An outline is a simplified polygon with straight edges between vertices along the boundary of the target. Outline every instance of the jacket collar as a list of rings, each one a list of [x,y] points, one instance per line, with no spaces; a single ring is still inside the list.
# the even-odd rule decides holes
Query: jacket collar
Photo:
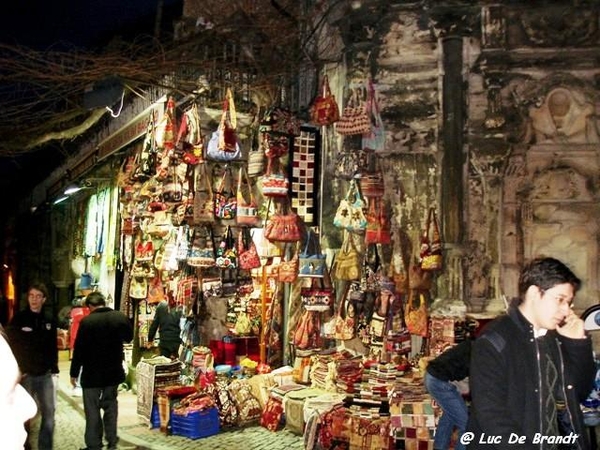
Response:
[[[509,307],[508,314],[512,320],[522,332],[532,336],[535,338],[545,336],[549,330],[541,329],[536,332],[533,325],[529,322],[519,309],[517,305],[512,305]]]

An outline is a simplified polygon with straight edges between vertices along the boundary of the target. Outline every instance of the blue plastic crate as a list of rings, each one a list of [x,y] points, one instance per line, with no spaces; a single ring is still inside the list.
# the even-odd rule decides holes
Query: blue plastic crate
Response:
[[[172,412],[170,419],[171,431],[173,435],[182,436],[192,439],[202,438],[214,435],[218,433],[220,429],[219,416],[218,408],[211,408],[201,411],[195,411],[185,415],[179,415]]]
[[[151,414],[150,424],[152,429],[161,427],[160,426],[160,418],[157,404],[153,403]]]

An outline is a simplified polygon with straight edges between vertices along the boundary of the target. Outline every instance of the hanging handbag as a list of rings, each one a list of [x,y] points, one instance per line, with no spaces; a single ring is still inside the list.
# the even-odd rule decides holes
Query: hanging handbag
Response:
[[[287,108],[283,106],[284,100],[284,90],[283,85],[281,82],[277,94],[277,100],[278,104],[270,106],[265,113],[259,125],[259,132],[264,133],[291,136],[296,136],[300,135],[300,129],[301,123],[295,115]]]
[[[348,288],[346,288],[346,291],[342,297],[336,317],[334,338],[337,340],[349,340],[355,338],[355,320],[354,315],[355,313],[353,305],[347,304],[346,299]]]
[[[372,171],[364,171],[361,176],[360,181],[361,192],[364,196],[369,198],[376,197],[384,197],[385,189],[383,173],[380,167],[379,158],[375,156],[375,169]]]
[[[248,229],[243,227],[239,232],[238,237],[238,264],[240,269],[249,270],[261,267],[261,261],[256,246]]]
[[[409,275],[400,244],[397,244],[397,249],[393,253],[391,264],[390,263],[388,276],[394,281],[396,293],[405,294],[409,291]]]
[[[209,223],[215,221],[214,208],[214,197],[212,189],[212,179],[207,168],[207,163],[202,163],[195,167],[196,178],[195,185],[195,191],[193,201],[193,224]]]
[[[408,282],[410,290],[421,291],[427,291],[432,288],[433,278],[433,272],[424,270],[417,261],[410,266],[409,271],[408,278]]]
[[[428,317],[427,308],[424,295],[421,293],[411,293],[408,299],[405,312],[405,322],[411,334],[427,337],[428,325]],[[414,307],[414,299],[418,296],[419,300],[419,307]]]
[[[293,334],[292,342],[295,348],[305,350],[311,348],[315,348],[317,339],[318,341],[318,336],[320,329],[320,324],[318,324],[318,314],[307,310],[302,315]]]
[[[201,127],[197,103],[195,101],[191,107],[186,110],[182,117],[176,142],[176,148],[179,148],[183,154],[182,158],[185,163],[189,165],[195,165],[203,162],[203,150],[204,138]]]
[[[265,155],[264,150],[258,140],[257,132],[255,131],[253,132],[252,141],[253,145],[248,155],[248,165],[247,170],[248,176],[253,178],[260,176],[264,173],[265,167]]]
[[[277,212],[270,217],[267,218],[265,227],[264,228],[264,235],[269,241],[278,242],[295,242],[300,241],[303,234],[303,226],[301,218],[288,206],[286,211]]]
[[[339,113],[339,108],[334,96],[331,92],[327,74],[323,76],[320,94],[315,99],[310,108],[311,123],[318,126],[325,126],[330,125],[338,121],[340,116]]]
[[[421,268],[426,271],[437,271],[442,270],[443,264],[442,246],[435,208],[429,208],[427,222],[422,236],[420,252],[421,264]]]
[[[334,174],[336,178],[351,180],[352,179],[361,177],[363,172],[368,166],[367,154],[361,150],[342,150],[338,155],[334,167]]]
[[[149,283],[147,295],[147,302],[150,304],[157,304],[166,299],[165,290],[160,275],[156,275]]]
[[[253,194],[251,185],[246,171],[244,167],[240,166],[238,175],[237,192],[237,202],[236,223],[239,225],[255,226],[259,224],[260,220],[260,216],[258,214],[258,208]],[[249,201],[248,203],[244,197],[244,192],[247,191],[249,196]]]
[[[334,226],[350,231],[363,231],[366,227],[367,221],[363,211],[365,203],[360,194],[355,180],[351,180],[350,185],[345,197],[340,202],[333,220]]]
[[[361,258],[359,253],[352,242],[350,236],[346,233],[342,247],[335,257],[334,266],[334,278],[337,280],[342,280],[351,281],[360,279],[361,273]]]
[[[148,292],[148,278],[137,278],[133,277],[130,281],[129,292],[129,297],[140,300],[147,298]]]
[[[192,233],[192,241],[190,251],[186,261],[189,266],[205,268],[216,266],[216,258],[212,233],[210,226],[195,227]]]
[[[282,260],[278,265],[278,269],[277,278],[279,282],[290,283],[295,282],[298,277],[299,263],[297,244],[293,250],[293,256],[288,260]],[[285,255],[285,249],[284,252]]]
[[[391,233],[389,227],[389,223],[383,211],[382,200],[373,198],[369,202],[369,207],[367,215],[367,225],[365,235],[365,244],[391,244]]]
[[[161,197],[163,202],[170,204],[177,203],[181,203],[183,199],[183,184],[176,172],[175,167],[171,165],[169,168],[167,178],[163,184]]]
[[[214,195],[214,213],[216,219],[229,220],[235,219],[237,211],[237,196],[235,192],[233,192],[232,174],[230,166],[225,166],[220,183]]]
[[[335,131],[342,135],[356,135],[370,133],[371,129],[371,125],[370,120],[367,114],[365,102],[359,98],[359,94],[358,89],[352,89],[352,90],[346,105],[340,118],[335,124]]]
[[[213,132],[211,137],[207,145],[206,154],[207,158],[216,161],[229,161],[241,158],[241,149],[236,132],[237,122],[237,115],[233,96],[231,91],[228,87],[223,106],[223,111],[219,125],[217,130]]]
[[[383,122],[381,116],[374,86],[371,79],[368,80],[368,87],[367,112],[371,120],[371,128],[370,133],[362,135],[362,148],[366,150],[371,150],[377,152],[385,151],[385,145],[386,137]]]
[[[175,146],[175,99],[170,95],[166,103],[163,115],[156,125],[154,136],[157,148],[167,150],[172,150]]]
[[[318,235],[313,232],[309,227],[308,230],[304,248],[299,255],[299,277],[323,277],[327,271],[326,258],[321,252]]]
[[[319,311],[321,312],[330,310],[335,302],[335,291],[328,276],[321,278],[313,278],[309,287],[301,287],[300,297],[304,309],[311,311]]]
[[[233,238],[231,227],[227,226],[225,233],[222,237],[219,245],[216,251],[216,266],[222,269],[235,269],[237,266],[237,251],[236,244]]]

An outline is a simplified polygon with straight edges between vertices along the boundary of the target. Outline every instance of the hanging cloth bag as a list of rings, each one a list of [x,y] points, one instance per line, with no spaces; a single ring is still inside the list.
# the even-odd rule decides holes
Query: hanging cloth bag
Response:
[[[367,223],[365,235],[365,244],[391,244],[391,233],[389,227],[389,223],[385,216],[381,198],[380,199],[373,198],[369,200],[369,207],[367,215]]]
[[[355,180],[351,180],[346,196],[340,202],[333,220],[334,226],[350,231],[363,231],[367,225],[367,221],[363,210],[365,206],[365,203],[361,196]]]
[[[212,135],[207,145],[206,155],[208,159],[219,161],[229,161],[239,159],[241,155],[241,150],[236,131],[237,123],[237,115],[233,95],[229,87],[226,92],[226,96],[223,105],[223,111],[218,128]]]
[[[371,133],[371,123],[367,114],[365,102],[360,98],[358,89],[352,89],[346,106],[339,120],[335,124],[335,130],[342,135],[356,135]]]
[[[233,189],[232,176],[231,168],[227,165],[224,169],[219,186],[214,194],[214,214],[215,218],[223,220],[230,220],[235,219],[237,211],[237,196]]]
[[[319,278],[324,277],[327,271],[326,256],[321,252],[318,235],[309,228],[308,229],[304,248],[299,255],[299,277],[315,277]]]
[[[435,208],[429,208],[427,222],[422,236],[420,253],[421,263],[421,268],[426,271],[438,271],[442,269],[443,265],[442,245],[439,228]]]
[[[238,225],[253,226],[257,226],[260,221],[260,217],[258,214],[258,207],[253,192],[248,175],[244,167],[245,166],[240,166],[237,184],[237,205],[236,222]],[[244,196],[244,192],[248,192],[249,200],[248,202]]]
[[[411,334],[427,337],[428,325],[428,317],[427,308],[424,295],[422,293],[412,292],[408,299],[405,311],[405,322]],[[414,306],[415,297],[418,297],[419,302],[418,306]]]
[[[323,76],[321,91],[312,104],[310,108],[311,123],[312,123],[318,126],[325,126],[330,125],[338,121],[340,116],[339,112],[339,108],[334,95],[331,92],[327,74]]]
[[[216,251],[216,266],[222,269],[235,269],[237,266],[237,247],[232,234],[231,227],[227,226],[225,233],[222,237],[219,246]]]
[[[364,134],[362,137],[362,148],[366,150],[371,150],[377,152],[381,152],[385,150],[385,142],[386,138],[384,126],[381,116],[374,86],[372,81],[370,78],[368,82],[367,99],[367,112],[371,122],[371,128],[370,133]]]
[[[207,168],[206,162],[196,166],[195,171],[196,175],[195,190],[193,201],[193,215],[192,219],[194,224],[210,223],[215,221],[214,208],[214,197],[212,189],[212,179]]]

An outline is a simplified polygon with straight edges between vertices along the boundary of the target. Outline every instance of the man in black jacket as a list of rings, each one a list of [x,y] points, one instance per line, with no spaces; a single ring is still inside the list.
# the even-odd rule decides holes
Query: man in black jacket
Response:
[[[161,356],[175,359],[179,357],[179,353],[181,341],[181,333],[180,322],[182,315],[181,310],[177,308],[173,299],[170,296],[168,301],[162,301],[157,305],[154,318],[151,323],[148,335],[148,348],[150,348],[157,332],[159,332],[159,347]]]
[[[22,374],[21,385],[36,399],[41,416],[41,421],[37,447],[41,450],[52,450],[53,446],[54,419],[56,403],[55,381],[53,377],[59,374],[58,363],[57,334],[56,324],[50,312],[44,309],[44,305],[49,295],[46,286],[41,283],[32,283],[28,290],[28,308],[15,315],[7,328],[8,339]],[[25,448],[30,448],[31,444],[28,440]],[[29,433],[29,422],[26,427]]]
[[[523,269],[519,281],[519,298],[509,309],[508,313],[492,321],[473,344],[470,373],[472,407],[466,434],[462,437],[464,443],[470,443],[469,448],[502,449],[589,449],[589,441],[584,426],[580,405],[592,389],[595,375],[591,338],[585,334],[583,321],[572,311],[572,302],[581,282],[565,264],[553,258],[540,258],[534,260]]]
[[[97,291],[87,295],[86,304],[90,309],[90,314],[82,320],[77,335],[70,370],[71,384],[76,387],[78,378],[81,372],[81,383],[86,420],[85,439],[87,450],[99,450],[103,448],[103,430],[110,450],[117,449],[118,385],[125,380],[123,343],[132,341],[133,335],[132,327],[126,315],[105,306],[105,297]],[[105,411],[101,418],[101,410]]]

